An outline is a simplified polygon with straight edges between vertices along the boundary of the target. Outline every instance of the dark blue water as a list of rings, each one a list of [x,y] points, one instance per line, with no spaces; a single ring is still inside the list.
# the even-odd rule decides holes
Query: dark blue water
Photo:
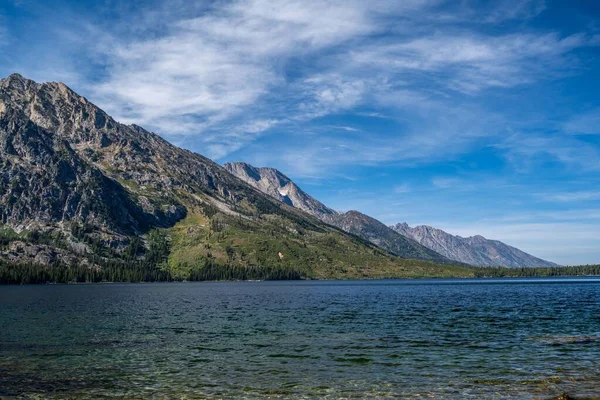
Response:
[[[271,282],[15,286],[0,286],[0,396],[22,396],[26,398],[307,398],[524,398],[546,398],[564,392],[583,397],[600,397],[600,280],[571,280],[551,281],[512,280]]]

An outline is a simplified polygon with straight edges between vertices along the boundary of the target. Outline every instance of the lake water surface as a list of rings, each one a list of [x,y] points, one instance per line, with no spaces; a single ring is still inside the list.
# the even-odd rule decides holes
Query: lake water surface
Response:
[[[579,397],[600,397],[600,279],[508,280],[316,281],[16,286],[0,286],[0,397],[51,398],[188,398],[387,398],[500,399],[504,398],[543,399],[566,392]]]

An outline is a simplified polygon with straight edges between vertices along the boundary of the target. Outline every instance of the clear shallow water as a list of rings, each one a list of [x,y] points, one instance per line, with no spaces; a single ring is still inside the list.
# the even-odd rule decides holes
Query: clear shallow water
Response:
[[[564,392],[583,397],[600,397],[600,280],[536,280],[337,281],[14,286],[0,286],[0,397],[19,396],[38,398],[337,398],[545,398]]]

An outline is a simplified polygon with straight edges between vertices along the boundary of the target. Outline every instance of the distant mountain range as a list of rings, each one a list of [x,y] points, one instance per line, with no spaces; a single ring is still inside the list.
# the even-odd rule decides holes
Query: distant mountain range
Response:
[[[236,169],[233,165],[224,168],[204,156],[177,147],[139,126],[120,124],[96,106],[61,83],[38,83],[16,74],[0,81],[0,282],[93,281],[108,280],[350,278],[441,276],[470,276],[472,272],[454,262],[360,213],[337,213],[304,193],[287,178],[273,170]]]
[[[549,267],[557,265],[533,256],[499,241],[486,239],[481,236],[462,238],[428,226],[420,226],[413,228],[404,223],[388,227],[375,219],[357,211],[339,212],[328,207],[306,193],[285,175],[273,168],[258,168],[245,163],[238,162],[223,165],[227,170],[245,182],[267,194],[287,204],[303,210],[325,222],[367,240],[400,257],[425,259],[440,263],[457,262],[477,266],[532,267]]]
[[[450,234],[442,230],[423,225],[412,228],[405,223],[400,223],[390,227],[397,232],[416,241],[425,246],[451,259],[460,261],[471,265],[490,266],[521,267],[535,266],[542,267],[550,267],[557,266],[557,264],[535,257],[516,248],[499,241],[487,239],[479,235],[465,238],[460,236]]]
[[[296,208],[301,209],[327,223],[371,242],[397,256],[404,258],[410,258],[434,261],[439,263],[452,264],[457,262],[447,258],[409,238],[402,235],[375,219],[356,211],[351,211],[344,213],[338,212],[326,206],[302,190],[285,175],[273,168],[257,168],[245,163],[228,163],[223,166],[231,173],[250,185],[279,200]]]

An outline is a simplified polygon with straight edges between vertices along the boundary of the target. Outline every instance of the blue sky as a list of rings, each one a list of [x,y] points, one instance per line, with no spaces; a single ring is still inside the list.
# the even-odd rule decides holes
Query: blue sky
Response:
[[[0,0],[0,76],[16,72],[39,81],[63,81],[124,123],[136,123],[157,132],[174,143],[208,156],[219,162],[240,161],[278,168],[327,205],[342,210],[358,209],[387,223],[429,224],[463,236],[478,234],[507,242],[533,254],[563,264],[600,263],[600,3],[586,0],[558,1],[547,0],[449,1],[439,0],[371,1],[257,0],[205,2],[149,1]]]

